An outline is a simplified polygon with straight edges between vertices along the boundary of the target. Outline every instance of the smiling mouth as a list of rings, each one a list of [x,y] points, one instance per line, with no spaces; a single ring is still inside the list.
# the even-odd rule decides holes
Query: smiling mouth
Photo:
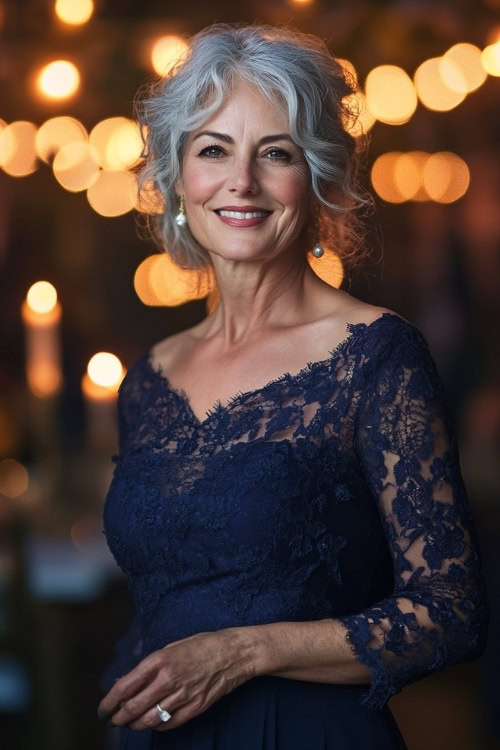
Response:
[[[245,212],[239,211],[221,210],[217,210],[214,212],[220,216],[229,218],[242,220],[247,219],[262,218],[266,217],[272,213],[271,211],[251,211]]]

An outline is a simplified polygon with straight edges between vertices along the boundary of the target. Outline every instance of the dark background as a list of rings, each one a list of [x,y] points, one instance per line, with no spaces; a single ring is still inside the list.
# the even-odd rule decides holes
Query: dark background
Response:
[[[55,181],[49,166],[41,163],[35,173],[19,179],[0,171],[0,460],[14,458],[27,467],[31,485],[20,498],[0,497],[0,746],[7,749],[72,750],[103,747],[103,728],[95,716],[100,694],[99,680],[132,613],[126,585],[102,543],[100,515],[110,473],[112,448],[100,455],[89,452],[85,442],[86,416],[79,383],[91,356],[98,350],[115,352],[126,367],[153,343],[200,320],[205,314],[204,300],[173,308],[145,306],[132,287],[135,268],[156,249],[138,233],[134,211],[117,218],[104,218],[93,211],[82,193],[68,193]],[[500,747],[498,671],[498,594],[500,394],[499,322],[500,230],[498,149],[500,126],[499,79],[490,75],[482,87],[451,112],[433,112],[420,105],[408,124],[397,127],[376,123],[372,130],[368,163],[388,150],[453,151],[466,160],[472,176],[466,196],[451,205],[410,202],[394,205],[379,200],[364,241],[372,248],[371,259],[347,274],[342,288],[371,303],[389,307],[419,326],[428,340],[446,386],[458,432],[463,472],[476,520],[492,606],[489,649],[479,662],[454,667],[409,687],[390,702],[411,750],[485,750]],[[302,6],[287,0],[144,2],[100,0],[89,23],[71,30],[54,21],[53,3],[45,0],[0,3],[0,117],[7,121],[28,120],[40,125],[50,117],[64,113],[79,118],[89,131],[102,118],[120,115],[131,117],[134,94],[151,71],[140,64],[140,42],[152,32],[190,34],[215,21],[288,23],[326,39],[333,52],[354,62],[361,82],[375,65],[395,63],[411,74],[424,59],[443,54],[453,43],[467,41],[484,48],[500,23],[497,0],[445,2],[339,2],[316,0]],[[25,381],[24,331],[19,309],[30,285],[41,278],[53,282],[63,309],[62,334],[64,389],[46,414],[27,392]],[[69,56],[83,72],[80,93],[68,102],[47,104],[33,98],[27,86],[28,73],[43,59]],[[48,464],[40,457],[35,416],[41,410],[41,420],[49,418],[56,455]],[[48,491],[42,477],[47,465],[57,479]]]

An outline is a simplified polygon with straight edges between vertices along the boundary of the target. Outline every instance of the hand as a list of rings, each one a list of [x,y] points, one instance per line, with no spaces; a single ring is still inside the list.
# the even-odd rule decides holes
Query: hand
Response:
[[[131,671],[119,679],[100,703],[98,712],[99,716],[107,716],[113,725],[120,726],[126,725],[132,729],[152,728],[162,731],[177,727],[204,711],[219,699],[255,675],[254,658],[254,644],[251,627],[235,627],[213,632],[200,633],[169,644],[164,648],[150,654]],[[156,707],[157,703],[173,717],[165,723],[161,721]]]

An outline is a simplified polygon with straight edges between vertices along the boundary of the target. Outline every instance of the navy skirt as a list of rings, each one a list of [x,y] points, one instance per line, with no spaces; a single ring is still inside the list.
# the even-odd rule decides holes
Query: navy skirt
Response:
[[[109,728],[107,750],[333,750],[408,750],[389,707],[376,711],[365,708],[360,704],[361,694],[367,690],[367,685],[345,685],[318,683],[266,675],[249,680],[216,702],[203,713],[178,727],[160,732],[153,730],[134,731],[127,728]]]

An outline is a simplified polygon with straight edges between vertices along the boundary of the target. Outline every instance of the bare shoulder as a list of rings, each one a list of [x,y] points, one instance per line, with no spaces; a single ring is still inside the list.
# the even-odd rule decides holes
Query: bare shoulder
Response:
[[[206,318],[203,321],[189,328],[168,336],[154,344],[150,349],[150,356],[153,362],[160,363],[160,361],[165,369],[175,365],[178,360],[183,358],[187,352],[193,348],[202,336],[202,329]]]
[[[339,303],[332,317],[346,325],[363,323],[369,325],[385,314],[390,314],[403,320],[405,320],[394,311],[388,308],[367,303],[353,296],[346,292],[342,291],[339,299]]]

